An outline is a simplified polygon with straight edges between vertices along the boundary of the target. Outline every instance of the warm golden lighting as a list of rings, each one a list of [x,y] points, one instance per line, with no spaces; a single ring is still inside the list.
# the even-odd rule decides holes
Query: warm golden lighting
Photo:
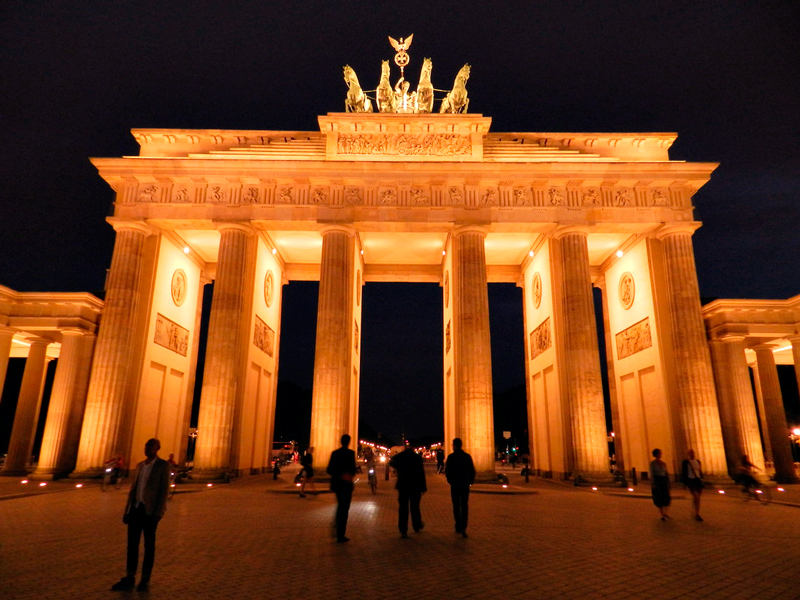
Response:
[[[39,485],[39,487],[44,487],[48,484],[45,482],[41,482]]]
[[[84,485],[79,483],[74,487],[78,488],[82,488],[83,486]]]
[[[24,480],[23,480],[19,483],[23,484],[27,484],[28,482],[28,480],[26,479]]]
[[[621,258],[623,255],[624,254],[622,250],[618,250],[616,253],[616,256]]]
[[[187,254],[190,252],[190,248],[187,246],[186,245],[183,249],[183,251],[186,255]]]

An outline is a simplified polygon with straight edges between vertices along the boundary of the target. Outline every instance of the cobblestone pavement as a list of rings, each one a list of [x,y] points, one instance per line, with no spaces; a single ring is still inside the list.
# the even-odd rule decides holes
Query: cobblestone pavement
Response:
[[[109,592],[110,585],[124,574],[125,528],[120,521],[125,499],[125,489],[102,492],[95,486],[43,494],[0,502],[0,599],[165,598],[441,599],[460,598],[799,598],[798,563],[800,552],[800,509],[790,506],[745,502],[733,495],[704,494],[702,523],[691,519],[690,502],[682,492],[671,508],[672,521],[663,522],[642,488],[627,497],[533,480],[512,479],[512,484],[533,494],[472,494],[468,540],[454,533],[447,486],[442,477],[429,473],[429,491],[423,498],[424,532],[400,539],[396,521],[396,494],[382,478],[375,497],[363,481],[358,483],[351,510],[347,544],[335,544],[331,528],[336,499],[329,492],[300,499],[290,484],[292,474],[288,469],[276,483],[268,476],[250,478],[222,487],[188,486],[174,496],[158,531],[156,564],[149,594]]]

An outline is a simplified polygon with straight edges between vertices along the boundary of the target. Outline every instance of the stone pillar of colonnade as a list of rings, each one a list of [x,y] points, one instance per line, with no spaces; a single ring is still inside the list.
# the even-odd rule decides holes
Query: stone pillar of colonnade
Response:
[[[247,225],[239,223],[218,223],[217,228],[221,231],[217,267],[210,316],[198,421],[198,434],[195,455],[195,470],[199,479],[217,479],[226,478],[232,469],[231,460],[231,449],[237,393],[241,393],[242,380],[240,360],[242,353],[242,324],[245,292],[245,285],[249,247],[253,239],[254,230]]]
[[[800,483],[795,471],[790,442],[789,433],[775,359],[773,353],[774,346],[767,344],[761,344],[753,348],[757,357],[761,387],[767,421],[775,475],[775,480],[779,483]]]
[[[129,373],[132,360],[133,336],[145,241],[152,232],[151,228],[143,222],[116,221],[111,223],[116,231],[116,239],[111,264],[106,283],[106,292],[101,324],[98,333],[80,438],[76,467],[71,477],[98,477],[102,475],[104,462],[117,450],[117,442],[129,381]]]
[[[623,445],[623,437],[621,433],[622,423],[619,407],[619,401],[616,386],[616,379],[613,349],[613,340],[610,323],[607,286],[605,277],[600,277],[596,285],[602,294],[603,321],[606,353],[606,366],[608,379],[612,424],[615,431],[614,438],[615,469],[625,474],[625,457]]]
[[[764,471],[764,460],[754,399],[745,352],[744,336],[729,335],[709,341],[711,357],[718,396],[719,410],[728,466],[731,474],[735,473],[743,455],[748,455],[751,462],[760,470]]]
[[[704,475],[711,479],[723,479],[728,477],[719,411],[710,356],[702,314],[692,240],[693,224],[684,226],[666,227],[657,234],[662,244],[669,301],[669,308],[681,420],[687,449],[695,449],[696,457],[702,462]]]
[[[0,326],[0,397],[1,399],[4,386],[13,338],[15,331],[7,326]]]
[[[789,336],[787,340],[791,343],[794,368],[797,382],[800,391],[800,335],[796,335],[794,336]],[[0,392],[3,390],[0,388]]]
[[[755,389],[755,393],[758,410],[762,442],[764,450],[764,457],[766,462],[772,463],[772,453],[769,435],[768,434],[769,429],[767,421],[759,372],[757,361],[749,365],[752,370],[753,380],[753,386]]]
[[[340,446],[340,437],[347,432],[353,437],[350,448],[356,450],[358,441],[349,430],[350,418],[352,354],[351,346],[354,333],[353,318],[353,289],[356,284],[354,270],[355,230],[346,226],[331,226],[322,232],[323,239],[320,275],[311,418],[310,446],[314,447],[322,478],[331,453]]]
[[[47,360],[46,353],[50,341],[40,338],[27,339],[31,344],[26,361],[13,424],[6,460],[0,475],[15,476],[27,476],[43,391]]]
[[[452,240],[453,343],[455,374],[456,416],[456,436],[462,438],[464,450],[471,454],[480,479],[494,478],[495,466],[492,371],[487,276],[484,244],[486,233],[484,228],[467,226],[454,229]]]
[[[573,452],[573,476],[588,482],[609,482],[613,479],[609,469],[607,435],[598,343],[587,241],[588,231],[578,227],[562,227],[555,231],[555,237],[558,241],[559,267],[561,282],[561,305],[562,333],[560,337],[564,348],[565,364],[564,387],[569,409]]]
[[[94,343],[94,337],[79,329],[65,329],[60,332],[62,337],[61,346],[51,393],[37,469],[32,477],[36,479],[49,479],[68,474],[74,465],[76,448],[71,442],[79,436],[81,423],[80,418],[83,414],[90,353],[87,357],[86,346]]]

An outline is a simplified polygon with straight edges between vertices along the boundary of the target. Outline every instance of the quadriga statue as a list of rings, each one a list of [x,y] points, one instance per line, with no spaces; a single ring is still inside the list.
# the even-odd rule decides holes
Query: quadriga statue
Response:
[[[344,73],[344,80],[348,87],[348,92],[346,98],[346,112],[372,112],[372,102],[365,94],[360,85],[355,72],[349,65],[345,65],[343,69]]]
[[[466,113],[469,101],[467,96],[466,83],[470,74],[470,64],[465,64],[456,76],[453,88],[445,97],[442,102],[440,108],[440,113],[449,113],[453,114],[460,113]]]

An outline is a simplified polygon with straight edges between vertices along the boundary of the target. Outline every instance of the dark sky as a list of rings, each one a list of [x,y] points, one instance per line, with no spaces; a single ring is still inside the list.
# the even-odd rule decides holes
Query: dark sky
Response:
[[[433,58],[433,85],[448,88],[461,64],[471,63],[470,110],[493,118],[492,131],[678,132],[671,158],[722,163],[710,182],[694,197],[698,218],[705,223],[694,237],[701,293],[704,297],[784,298],[800,293],[800,68],[800,5],[796,2],[540,2],[302,2],[114,1],[46,2],[10,0],[0,5],[0,166],[0,284],[19,290],[100,291],[113,246],[113,230],[104,222],[113,201],[112,191],[97,175],[87,157],[119,156],[138,152],[129,130],[136,127],[315,130],[317,115],[342,110],[345,90],[340,67],[351,64],[366,88],[377,84],[381,60],[394,55],[386,38],[413,35],[410,72],[416,77],[423,57]],[[430,285],[370,284],[365,287],[362,403],[392,400],[394,409],[374,409],[381,423],[411,420],[420,406],[410,399],[411,412],[397,406],[402,395],[439,408],[424,418],[441,423],[440,290]],[[496,390],[524,383],[519,291],[508,285],[490,287]],[[281,375],[305,385],[313,366],[314,283],[287,285],[284,315],[297,334],[283,337]]]

